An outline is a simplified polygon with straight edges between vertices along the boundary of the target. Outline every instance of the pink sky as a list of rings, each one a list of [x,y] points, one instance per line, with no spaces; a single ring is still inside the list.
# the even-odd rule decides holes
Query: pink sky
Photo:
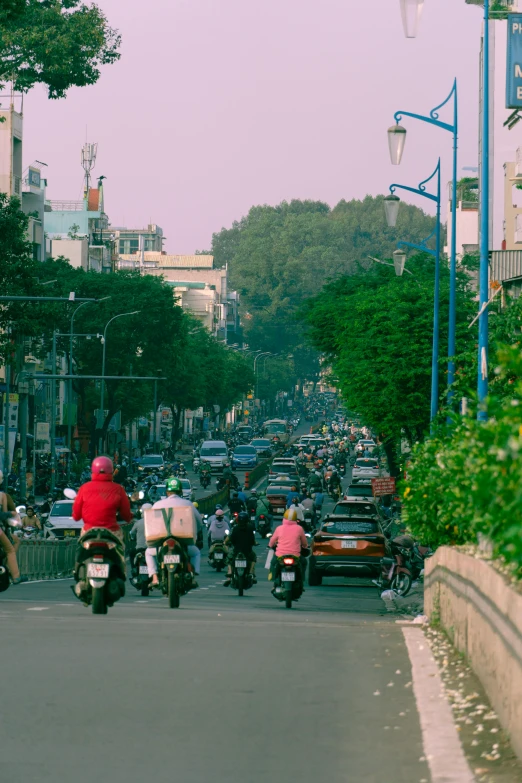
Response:
[[[410,121],[406,153],[400,169],[390,166],[385,132],[398,108],[425,114],[444,99],[457,75],[460,89],[460,167],[477,165],[478,107],[478,58],[481,12],[459,0],[427,0],[419,39],[404,39],[397,0],[133,0],[99,0],[110,21],[123,35],[121,62],[104,68],[97,86],[72,89],[64,101],[48,101],[42,89],[33,90],[25,100],[25,166],[37,158],[48,163],[49,198],[79,199],[83,187],[79,153],[86,137],[99,145],[95,175],[105,174],[106,210],[112,224],[139,228],[151,221],[163,226],[169,253],[189,253],[210,247],[212,233],[243,217],[252,205],[299,198],[319,199],[334,205],[340,200],[385,192],[393,180],[414,186],[431,173],[439,153],[443,159],[445,183],[450,177],[451,135],[422,123]],[[414,203],[425,208],[430,204],[421,198]]]

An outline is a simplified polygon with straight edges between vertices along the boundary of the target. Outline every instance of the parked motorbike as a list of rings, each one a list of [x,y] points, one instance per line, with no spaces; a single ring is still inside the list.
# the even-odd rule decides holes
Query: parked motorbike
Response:
[[[192,580],[191,568],[185,551],[177,539],[170,537],[162,542],[157,548],[158,572],[160,587],[164,595],[167,595],[170,608],[179,608],[181,596],[185,595],[191,588]]]
[[[212,552],[209,553],[209,563],[215,570],[219,572],[223,569],[226,564],[226,554],[224,545],[223,541],[216,541],[213,546]]]
[[[233,588],[238,590],[238,595],[243,596],[245,589],[249,589],[253,583],[253,578],[249,571],[249,563],[245,555],[241,552],[237,552],[232,562],[232,569],[231,584]]]
[[[425,560],[430,557],[433,556],[434,552],[430,547],[422,546],[417,542],[415,542],[412,549],[410,562],[413,581],[421,578],[424,572]]]
[[[389,542],[389,556],[382,557],[381,564],[381,573],[378,579],[373,581],[380,591],[391,589],[395,591],[399,596],[405,596],[411,588],[412,582],[411,559],[412,547],[402,540],[405,537],[400,537]]]
[[[146,562],[144,549],[137,549],[132,565],[133,575],[133,583],[135,587],[141,594],[144,597],[149,596],[150,586],[152,580],[149,576],[148,569]]]
[[[297,601],[301,596],[303,592],[303,576],[300,562],[300,558],[293,555],[286,555],[281,557],[277,558],[278,561],[275,573],[274,587],[272,591],[275,598],[280,601],[284,601],[287,609],[292,609],[292,601]]]

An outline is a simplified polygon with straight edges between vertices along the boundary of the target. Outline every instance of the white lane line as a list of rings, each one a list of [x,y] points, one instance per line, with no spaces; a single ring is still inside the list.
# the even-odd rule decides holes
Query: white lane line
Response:
[[[424,751],[430,770],[433,783],[473,783],[475,779],[467,763],[453,719],[452,712],[444,694],[443,686],[438,669],[423,631],[419,628],[402,627],[412,667],[413,689],[420,718]]]
[[[210,588],[208,587],[201,587],[198,589],[203,590],[207,590]]]
[[[73,577],[65,577],[61,578],[44,579],[34,580],[29,580],[26,582],[22,582],[16,586],[23,585],[32,585],[38,583],[45,583],[52,584],[57,582],[66,581],[73,581]]]
[[[27,611],[44,611],[48,609],[50,607],[30,607],[32,608],[27,608]]]

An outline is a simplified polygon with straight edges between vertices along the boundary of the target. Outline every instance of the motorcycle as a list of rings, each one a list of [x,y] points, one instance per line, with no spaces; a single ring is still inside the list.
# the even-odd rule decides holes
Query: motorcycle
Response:
[[[201,464],[199,457],[194,457],[193,462],[193,471],[197,474],[199,473]]]
[[[226,554],[224,545],[223,541],[214,541],[212,552],[209,553],[209,565],[219,572],[225,567],[226,563]]]
[[[260,514],[257,521],[257,528],[259,535],[263,538],[271,538],[272,527],[271,522],[265,514]]]
[[[153,580],[149,577],[148,568],[146,564],[145,553],[145,549],[137,549],[133,562],[133,583],[135,588],[140,592],[143,597],[147,597],[149,594],[151,581]]]
[[[253,584],[253,578],[249,571],[249,563],[245,555],[237,551],[232,562],[232,567],[231,584],[233,588],[238,590],[238,595],[243,596],[245,589],[249,589]]]
[[[294,555],[286,555],[281,557],[277,558],[278,562],[275,577],[274,587],[272,591],[275,598],[281,602],[284,601],[287,609],[292,609],[292,601],[297,601],[301,596],[303,592],[303,576],[300,562],[300,558]]]
[[[169,608],[180,608],[180,597],[188,593],[192,584],[192,575],[188,558],[185,551],[177,539],[170,537],[161,542],[157,548],[158,570],[159,583],[163,594],[168,596]]]
[[[76,582],[82,581],[86,586],[79,596],[73,588],[76,595],[87,605],[92,605],[92,614],[106,614],[108,608],[125,595],[125,580],[124,563],[118,550],[122,543],[115,535],[105,528],[92,528],[81,539],[77,554],[77,561],[75,569],[75,576]]]
[[[381,574],[377,580],[373,580],[380,592],[390,589],[397,593],[400,596],[406,596],[410,589],[412,584],[411,557],[411,546],[405,546],[395,540],[389,542],[390,556],[383,557],[381,561]]]
[[[346,474],[346,465],[345,463],[341,463],[339,466],[339,469],[340,475],[344,477]]]
[[[200,476],[200,483],[202,488],[205,489],[210,485],[211,479],[210,474],[207,472],[203,472]]]
[[[331,487],[329,493],[330,497],[336,502],[339,500],[341,493],[341,489],[339,485],[338,485]]]
[[[422,577],[424,573],[425,560],[430,557],[433,556],[434,552],[430,547],[422,546],[416,541],[413,545],[411,556],[411,563],[412,577],[414,581]]]

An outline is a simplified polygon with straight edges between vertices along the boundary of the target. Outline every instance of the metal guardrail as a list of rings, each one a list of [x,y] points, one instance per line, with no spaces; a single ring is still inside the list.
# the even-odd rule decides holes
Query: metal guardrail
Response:
[[[258,481],[266,475],[269,471],[271,460],[267,460],[257,465],[252,471],[248,472],[248,488],[252,489]]]
[[[229,488],[225,486],[225,488],[217,492],[197,500],[198,505],[198,509],[201,514],[209,514],[214,513],[216,504],[226,505],[228,503],[229,495]]]
[[[75,562],[75,557],[78,539],[60,541],[54,540],[40,540],[23,540],[18,550],[17,555],[20,572],[31,580],[64,578],[72,576]]]

